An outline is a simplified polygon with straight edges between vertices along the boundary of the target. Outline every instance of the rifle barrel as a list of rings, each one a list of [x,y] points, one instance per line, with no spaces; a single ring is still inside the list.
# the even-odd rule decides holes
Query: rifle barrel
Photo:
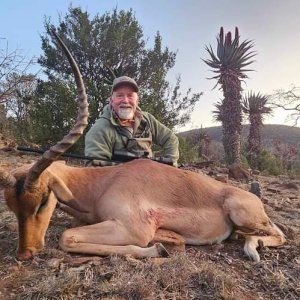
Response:
[[[113,160],[105,159],[97,157],[86,156],[77,154],[67,153],[62,154],[61,157],[76,158],[76,159],[89,160],[99,160],[108,162],[121,163],[128,162],[135,159],[143,158],[147,158],[148,157],[143,157],[135,156],[132,153],[128,152],[132,155],[123,155],[116,156],[117,160]],[[48,150],[41,149],[31,148],[19,146],[17,148],[18,152],[19,151],[36,153],[43,154],[43,153]],[[169,165],[173,165],[173,163],[170,159],[162,157],[149,157],[148,159],[161,163]]]

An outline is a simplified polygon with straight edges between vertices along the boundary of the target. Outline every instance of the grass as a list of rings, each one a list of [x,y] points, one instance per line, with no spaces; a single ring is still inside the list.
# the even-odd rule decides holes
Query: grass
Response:
[[[114,256],[109,258],[103,259],[102,263],[96,266],[89,264],[85,264],[78,267],[71,267],[62,263],[58,268],[52,269],[44,269],[43,265],[36,266],[29,272],[22,273],[22,283],[14,292],[17,299],[97,299],[118,297],[135,300],[142,299],[250,299],[244,297],[238,290],[233,280],[215,265],[205,261],[196,265],[190,261],[186,255],[182,254],[178,254],[167,260],[161,264],[157,264],[155,260],[148,259],[135,261],[135,259]]]

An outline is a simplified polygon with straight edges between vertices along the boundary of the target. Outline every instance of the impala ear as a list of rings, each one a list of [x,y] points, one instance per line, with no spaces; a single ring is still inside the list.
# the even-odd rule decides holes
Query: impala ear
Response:
[[[16,183],[16,179],[11,173],[6,170],[2,168],[0,168],[0,187],[6,188],[9,187],[14,187],[15,183]]]
[[[55,195],[58,201],[80,212],[86,212],[81,209],[73,194],[63,181],[62,179],[52,173],[53,172],[47,171],[50,173],[48,185]]]

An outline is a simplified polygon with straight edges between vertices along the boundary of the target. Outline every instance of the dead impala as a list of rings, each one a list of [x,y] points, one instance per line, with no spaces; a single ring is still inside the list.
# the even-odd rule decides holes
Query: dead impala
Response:
[[[182,236],[186,244],[197,245],[218,243],[229,237],[233,231],[237,229],[245,235],[244,253],[256,262],[260,260],[257,248],[261,242],[266,246],[278,246],[285,243],[284,235],[269,219],[259,198],[248,192],[194,172],[182,170],[145,159],[139,159],[116,167],[88,168],[72,167],[57,161],[60,155],[72,146],[82,134],[87,124],[88,106],[85,89],[80,72],[75,61],[60,39],[56,37],[63,48],[72,67],[74,73],[79,96],[79,114],[74,128],[61,141],[51,148],[37,161],[33,165],[21,167],[12,172],[0,169],[0,184],[4,189],[4,195],[8,206],[18,218],[18,242],[17,257],[25,261],[44,248],[44,237],[57,202],[63,203],[67,212],[90,225],[65,230],[60,239],[59,245],[64,251],[97,255],[130,254],[136,257],[159,257],[167,254],[163,246],[159,243],[149,246],[158,229],[173,231]]]

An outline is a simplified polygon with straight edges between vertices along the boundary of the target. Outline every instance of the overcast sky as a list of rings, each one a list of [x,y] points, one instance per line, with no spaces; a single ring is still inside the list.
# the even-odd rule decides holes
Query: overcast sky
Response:
[[[163,44],[173,51],[178,51],[176,64],[168,78],[171,83],[175,83],[176,74],[181,74],[183,92],[192,87],[192,92],[204,92],[192,115],[192,121],[180,130],[220,125],[213,122],[211,111],[214,109],[214,104],[221,99],[221,92],[212,89],[216,82],[206,79],[213,74],[202,60],[209,57],[203,47],[210,44],[215,48],[217,35],[221,26],[227,31],[233,31],[236,25],[239,29],[241,40],[251,39],[255,44],[254,50],[258,52],[255,63],[251,66],[255,71],[248,74],[250,78],[246,82],[243,87],[246,92],[251,90],[265,94],[269,94],[278,89],[287,89],[293,84],[300,87],[300,0],[253,0],[249,1],[233,0],[143,0],[78,0],[74,1],[58,0],[2,0],[0,12],[0,47],[7,43],[10,50],[21,49],[23,54],[29,57],[42,55],[40,36],[44,31],[43,25],[45,16],[51,17],[52,22],[57,26],[59,15],[65,16],[70,5],[87,10],[92,17],[97,13],[102,14],[115,8],[126,9],[132,8],[138,21],[143,28],[145,38],[149,38],[149,46],[153,42],[153,38],[156,32],[160,30],[163,40]],[[285,112],[277,112],[274,117],[266,119],[266,123],[288,125]]]

